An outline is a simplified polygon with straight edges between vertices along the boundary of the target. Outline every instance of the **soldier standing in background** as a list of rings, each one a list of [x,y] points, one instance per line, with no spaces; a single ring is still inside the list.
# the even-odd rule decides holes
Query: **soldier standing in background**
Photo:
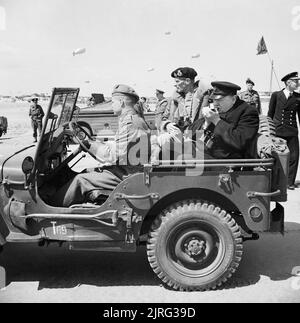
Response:
[[[169,103],[167,99],[164,96],[164,91],[157,89],[156,92],[156,96],[158,100],[158,101],[155,112],[156,117],[155,118],[155,125],[158,130],[160,129],[163,116],[167,108]]]
[[[293,72],[283,77],[281,81],[285,83],[285,89],[273,93],[270,100],[268,116],[273,119],[276,127],[276,134],[277,136],[286,140],[290,151],[289,175],[288,182],[288,189],[293,190],[298,187],[295,183],[299,161],[299,144],[297,120],[297,114],[300,123],[300,93],[295,92],[299,86],[299,81],[300,79],[297,72]]]
[[[246,91],[240,93],[240,99],[244,101],[249,104],[249,105],[254,106],[257,108],[259,114],[262,114],[260,97],[258,93],[258,92],[253,89],[253,88],[255,85],[255,84],[249,77],[246,81],[247,89]]]
[[[33,131],[34,142],[37,142],[37,133],[38,133],[40,137],[42,130],[43,123],[42,125],[42,120],[44,116],[44,112],[41,106],[39,105],[38,104],[38,98],[33,98],[31,101],[32,103],[30,107],[29,115],[31,118],[31,123]]]

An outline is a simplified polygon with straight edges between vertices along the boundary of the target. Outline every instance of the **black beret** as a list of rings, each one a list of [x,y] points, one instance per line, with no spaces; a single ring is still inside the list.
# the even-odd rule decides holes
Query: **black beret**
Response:
[[[215,99],[219,99],[225,96],[230,95],[236,95],[237,93],[237,91],[241,90],[241,87],[233,83],[220,81],[215,81],[217,82],[212,82],[211,85],[213,86],[214,90],[212,94],[214,98]]]
[[[181,67],[172,72],[171,75],[172,78],[184,78],[195,79],[196,75],[197,77],[197,73],[193,68],[185,67]]]
[[[298,79],[299,81],[298,72],[293,72],[291,73],[290,73],[283,77],[281,81],[284,82],[285,82],[291,79],[296,79],[296,80]]]
[[[255,84],[249,77],[246,81],[246,84],[253,84],[251,85],[255,86]]]

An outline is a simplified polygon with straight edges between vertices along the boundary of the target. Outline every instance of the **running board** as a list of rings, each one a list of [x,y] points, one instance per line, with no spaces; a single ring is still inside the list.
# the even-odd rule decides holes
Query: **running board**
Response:
[[[107,226],[116,227],[118,223],[118,211],[116,210],[108,210],[110,211],[106,211],[95,214],[89,215],[91,214],[37,214],[33,214],[25,216],[26,219],[57,220],[66,220],[81,221],[92,220]],[[111,220],[112,222],[113,223],[108,223],[104,221],[106,220]]]
[[[37,243],[43,240],[43,238],[39,235],[33,236],[29,236],[25,234],[21,233],[10,232],[8,236],[6,238],[6,242],[11,243]]]

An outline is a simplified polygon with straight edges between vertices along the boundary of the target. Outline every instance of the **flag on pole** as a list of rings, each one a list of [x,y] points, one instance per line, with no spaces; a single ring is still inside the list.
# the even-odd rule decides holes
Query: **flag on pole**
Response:
[[[264,37],[262,37],[258,45],[257,50],[257,55],[261,55],[269,53],[268,52],[268,50],[265,42]]]

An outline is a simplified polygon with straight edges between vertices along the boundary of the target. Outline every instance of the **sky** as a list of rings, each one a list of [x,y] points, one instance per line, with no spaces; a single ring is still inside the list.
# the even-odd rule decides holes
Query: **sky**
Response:
[[[214,80],[230,81],[245,87],[245,80],[249,77],[255,81],[257,90],[269,90],[271,69],[270,58],[274,60],[276,73],[279,80],[289,72],[300,71],[300,0],[209,0],[19,0],[0,0],[0,95],[18,95],[39,92],[50,93],[53,87],[80,87],[82,96],[92,93],[102,93],[106,96],[110,96],[113,85],[122,83],[133,86],[141,96],[153,96],[156,88],[164,89],[170,96],[174,89],[174,82],[170,75],[173,70],[179,67],[187,66],[195,68],[201,81],[208,83]],[[258,42],[264,36],[270,55],[256,55]],[[86,48],[86,54],[73,56],[72,52],[78,48]],[[278,90],[277,82],[274,78],[272,90]],[[198,59],[191,57],[199,53]]]

